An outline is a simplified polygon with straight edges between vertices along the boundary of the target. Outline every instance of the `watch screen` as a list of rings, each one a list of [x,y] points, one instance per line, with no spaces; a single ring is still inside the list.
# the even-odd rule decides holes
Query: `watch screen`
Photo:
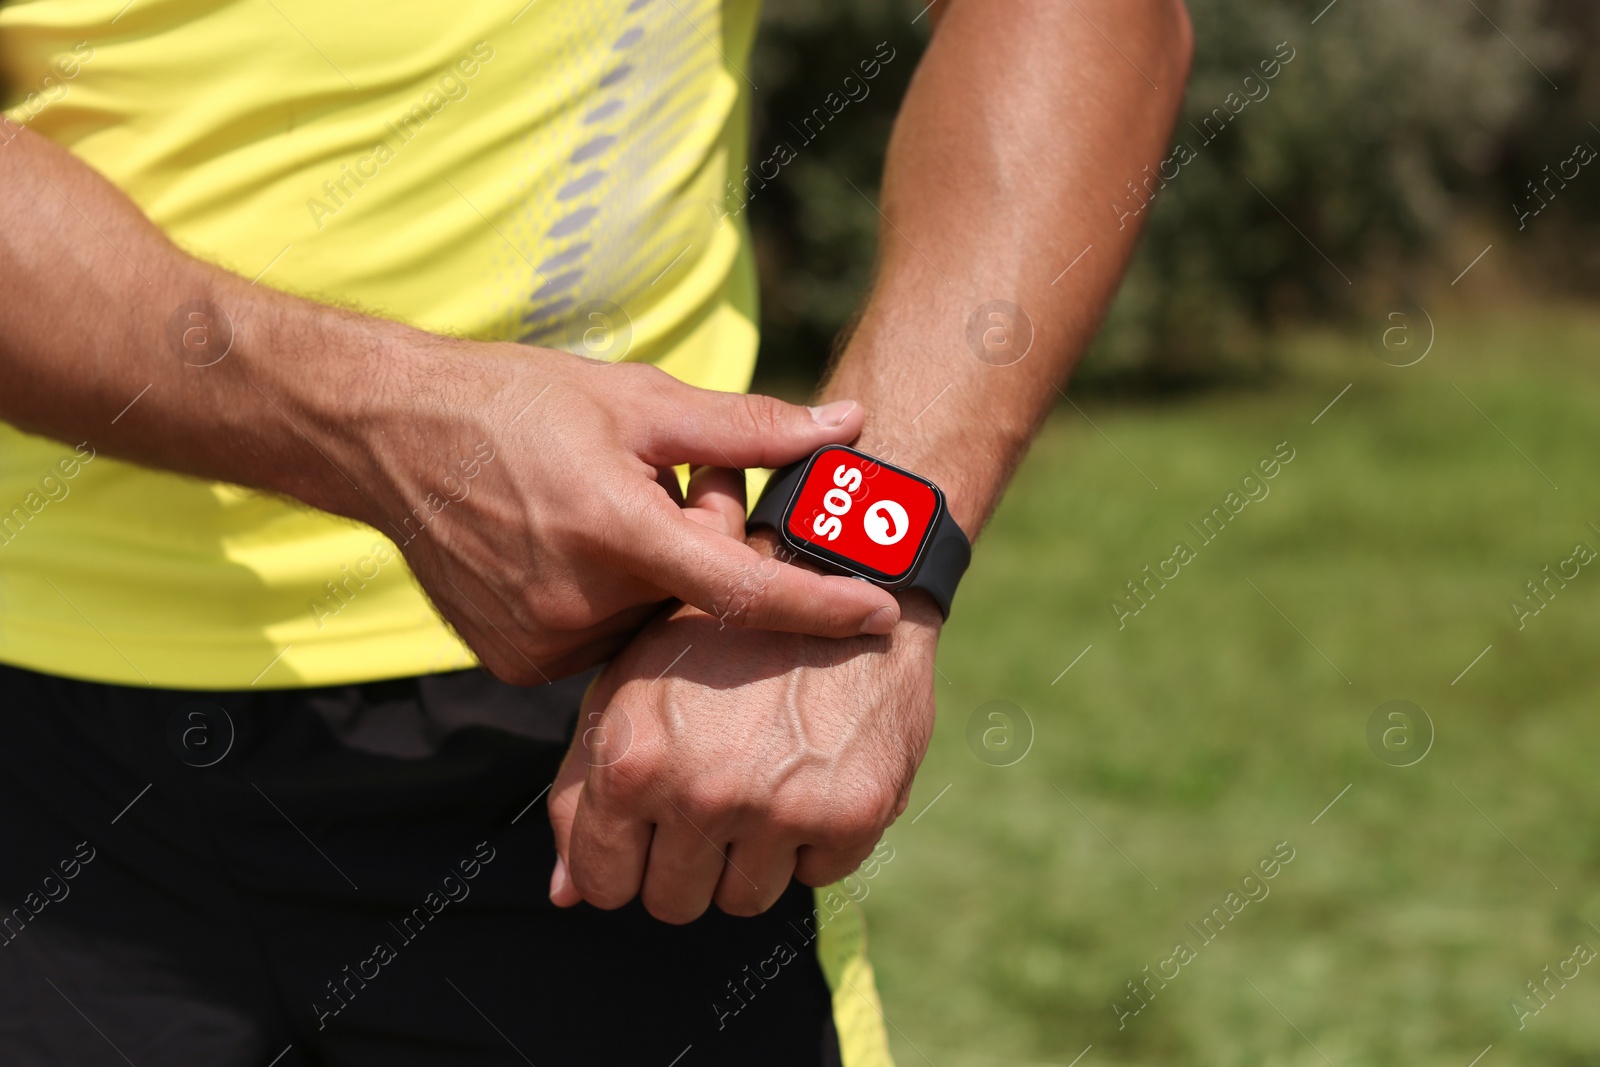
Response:
[[[848,448],[837,446],[822,450],[813,457],[794,499],[787,518],[787,533],[793,539],[872,578],[892,583],[906,576],[914,566],[939,512],[940,500],[937,490],[928,482]]]

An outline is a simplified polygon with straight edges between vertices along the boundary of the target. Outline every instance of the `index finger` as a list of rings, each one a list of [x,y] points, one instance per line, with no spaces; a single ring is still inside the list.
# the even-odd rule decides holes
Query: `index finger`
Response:
[[[860,579],[823,575],[762,555],[747,544],[688,519],[674,506],[653,509],[648,528],[636,542],[637,575],[677,598],[732,625],[829,637],[888,634],[900,619],[899,603],[889,592]]]

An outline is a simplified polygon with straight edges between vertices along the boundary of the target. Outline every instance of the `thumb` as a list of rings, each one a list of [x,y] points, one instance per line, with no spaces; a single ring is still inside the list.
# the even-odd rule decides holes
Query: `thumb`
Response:
[[[810,408],[758,394],[721,393],[672,382],[662,392],[667,402],[665,422],[654,428],[639,455],[651,464],[686,463],[725,468],[781,467],[810,455],[825,445],[847,443],[859,436],[865,415],[861,405],[851,400],[839,400]]]

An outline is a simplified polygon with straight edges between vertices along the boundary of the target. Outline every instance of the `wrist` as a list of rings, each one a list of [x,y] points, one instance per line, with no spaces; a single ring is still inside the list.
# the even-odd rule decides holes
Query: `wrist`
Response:
[[[907,286],[903,280],[895,286],[880,282],[867,304],[817,402],[847,396],[860,399],[867,416],[856,445],[864,451],[927,478],[941,488],[948,513],[974,542],[993,508],[1015,462],[1029,442],[1039,414],[1037,405],[1017,403],[1017,394],[1036,388],[1017,380],[1019,370],[1025,377],[1037,369],[1023,359],[1014,367],[991,367],[970,352],[966,338],[968,308],[937,295],[938,287]],[[921,353],[915,367],[907,367],[905,352]],[[1049,382],[1039,381],[1036,387],[1053,396]]]
[[[233,318],[234,346],[227,360],[232,379],[262,432],[274,438],[262,443],[262,452],[282,460],[267,464],[256,483],[320,509],[385,528],[385,516],[397,491],[394,452],[409,448],[438,416],[422,409],[450,406],[459,377],[440,357],[463,342],[431,335],[399,323],[324,306],[274,291],[249,288],[231,278],[219,287],[214,302]]]
[[[894,594],[901,605],[901,625],[927,631],[936,636],[941,630],[945,622],[945,617],[937,604],[929,594],[919,589],[907,589],[898,591]]]

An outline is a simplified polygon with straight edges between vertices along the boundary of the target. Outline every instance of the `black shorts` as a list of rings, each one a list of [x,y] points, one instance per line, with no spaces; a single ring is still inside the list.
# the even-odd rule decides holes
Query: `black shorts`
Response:
[[[814,952],[803,952],[769,981],[750,986],[750,967],[770,958],[775,942],[797,943],[814,910],[812,890],[796,882],[766,915],[736,919],[715,910],[681,928],[654,921],[637,902],[616,911],[553,908],[546,895],[555,853],[543,797],[565,751],[585,678],[530,690],[501,685],[481,671],[323,689],[198,693],[79,682],[0,665],[0,1063],[6,1067],[383,1065],[805,1065],[838,1063],[828,989]]]

